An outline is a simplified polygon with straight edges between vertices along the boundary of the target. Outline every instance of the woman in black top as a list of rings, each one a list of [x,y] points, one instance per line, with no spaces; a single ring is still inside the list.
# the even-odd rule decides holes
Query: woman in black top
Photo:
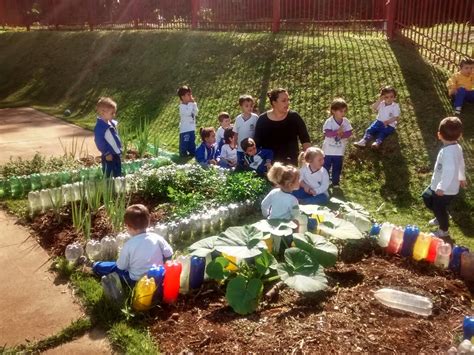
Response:
[[[289,110],[289,98],[287,90],[279,88],[271,91],[267,93],[272,109],[260,115],[255,127],[255,139],[257,147],[273,150],[274,156],[274,161],[278,161],[284,163],[298,165],[298,156],[300,151],[298,141],[300,141],[304,150],[311,146],[310,139],[305,123],[298,113],[293,111]]]

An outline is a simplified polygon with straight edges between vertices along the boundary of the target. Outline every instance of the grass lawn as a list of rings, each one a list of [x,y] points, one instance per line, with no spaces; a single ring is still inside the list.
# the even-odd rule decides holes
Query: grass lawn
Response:
[[[314,144],[322,144],[322,128],[330,101],[337,96],[345,97],[349,105],[348,116],[359,139],[374,117],[369,108],[382,85],[390,84],[398,88],[402,114],[397,133],[388,139],[380,152],[362,151],[349,146],[346,156],[341,196],[365,205],[380,222],[386,220],[399,224],[417,224],[428,231],[426,223],[432,216],[424,206],[419,196],[430,180],[434,162],[440,145],[435,136],[439,120],[452,112],[444,87],[448,73],[425,62],[410,43],[390,42],[379,36],[361,37],[351,34],[315,36],[296,34],[148,31],[111,31],[107,32],[0,32],[0,107],[32,106],[60,117],[67,107],[73,112],[67,119],[83,127],[92,128],[95,120],[94,105],[100,95],[110,95],[117,100],[119,107],[118,119],[125,125],[136,125],[141,118],[150,121],[153,135],[167,148],[176,150],[178,139],[177,86],[191,84],[200,109],[199,126],[217,125],[217,114],[222,110],[238,115],[237,97],[244,92],[259,97],[259,109],[263,112],[269,105],[264,99],[266,91],[279,85],[290,89],[293,109],[299,112],[306,121]],[[473,187],[460,194],[452,208],[452,234],[457,243],[474,248]],[[473,171],[474,105],[463,111],[464,133],[463,143],[468,177]]]

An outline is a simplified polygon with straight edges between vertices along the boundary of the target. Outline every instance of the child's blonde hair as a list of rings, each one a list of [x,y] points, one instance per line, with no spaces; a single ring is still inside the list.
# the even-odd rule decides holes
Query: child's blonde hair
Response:
[[[303,167],[305,163],[311,163],[315,157],[319,156],[323,156],[324,157],[325,155],[322,149],[315,147],[310,147],[305,151],[300,153],[298,160],[299,166],[300,168]]]
[[[282,187],[287,187],[297,179],[299,179],[299,172],[297,168],[291,165],[284,165],[276,161],[268,172],[267,176],[270,182]]]
[[[115,112],[117,109],[117,104],[112,98],[108,97],[100,97],[96,105],[96,110],[98,110],[101,108],[112,108]]]

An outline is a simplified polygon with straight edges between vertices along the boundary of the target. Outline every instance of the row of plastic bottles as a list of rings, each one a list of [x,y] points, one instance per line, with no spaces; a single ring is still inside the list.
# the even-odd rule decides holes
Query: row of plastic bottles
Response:
[[[77,242],[70,244],[66,247],[65,254],[66,259],[72,263],[73,263],[81,256],[85,253],[90,260],[95,261],[101,260],[108,261],[116,260],[119,253],[126,241],[130,240],[130,235],[127,233],[121,233],[116,236],[118,237],[109,236],[103,237],[100,241],[92,239],[87,242],[85,246],[85,249]]]
[[[452,248],[450,244],[432,235],[420,232],[418,227],[409,225],[405,227],[405,229],[386,222],[381,225],[373,225],[371,232],[372,235],[378,235],[377,243],[380,247],[385,248],[386,252],[390,254],[398,254],[404,257],[410,257],[418,261],[425,260],[442,268],[449,268],[456,273],[460,274],[463,279],[470,280],[474,280],[474,253],[470,252],[468,248],[456,245]]]
[[[452,354],[463,354],[474,355],[474,316],[465,316],[463,322],[463,340],[457,348],[453,347],[448,350],[447,354],[451,355]]]

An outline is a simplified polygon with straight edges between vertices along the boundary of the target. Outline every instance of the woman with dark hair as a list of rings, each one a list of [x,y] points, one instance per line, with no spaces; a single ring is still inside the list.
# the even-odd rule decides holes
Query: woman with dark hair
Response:
[[[260,115],[256,124],[255,135],[255,139],[257,147],[272,150],[274,154],[274,160],[288,164],[298,165],[298,157],[300,150],[298,140],[301,144],[304,151],[311,146],[310,139],[305,122],[303,120],[297,112],[289,110],[289,96],[286,89],[279,88],[274,89],[267,93],[272,108],[268,111]]]

